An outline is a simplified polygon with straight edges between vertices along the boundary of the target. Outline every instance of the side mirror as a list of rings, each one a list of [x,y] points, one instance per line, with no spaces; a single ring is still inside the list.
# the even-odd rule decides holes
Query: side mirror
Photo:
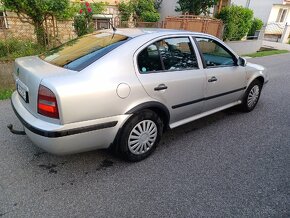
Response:
[[[238,65],[244,67],[246,67],[247,63],[247,60],[245,58],[239,57],[238,61]]]

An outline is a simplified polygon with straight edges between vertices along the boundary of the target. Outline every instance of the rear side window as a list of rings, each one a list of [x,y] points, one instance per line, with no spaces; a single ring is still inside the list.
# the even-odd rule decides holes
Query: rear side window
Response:
[[[79,71],[83,69],[97,60],[106,54],[124,43],[131,39],[128,37],[123,35],[108,33],[97,32],[97,33],[90,34],[73,40],[58,47],[44,54],[40,55],[41,59],[52,64],[69,69]]]
[[[143,73],[150,72],[158,71],[162,71],[163,69],[159,53],[159,48],[158,50],[157,44],[152,44],[143,50],[138,56],[138,61],[139,71]]]
[[[198,69],[198,65],[197,60],[190,41],[188,37],[179,37],[175,38],[170,38],[161,40],[154,43],[150,45],[140,52],[137,58],[139,71],[144,74],[149,72],[172,71],[176,71],[192,69]]]
[[[220,44],[217,42],[211,39],[205,38],[199,38],[197,37],[196,39],[202,54],[207,67],[218,67],[235,66],[236,64],[236,58],[227,50]]]

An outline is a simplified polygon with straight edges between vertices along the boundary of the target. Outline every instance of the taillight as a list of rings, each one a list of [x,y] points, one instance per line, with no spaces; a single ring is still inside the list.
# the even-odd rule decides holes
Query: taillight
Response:
[[[52,91],[46,87],[42,85],[39,86],[38,95],[38,113],[47,117],[59,119],[59,115],[56,97]]]

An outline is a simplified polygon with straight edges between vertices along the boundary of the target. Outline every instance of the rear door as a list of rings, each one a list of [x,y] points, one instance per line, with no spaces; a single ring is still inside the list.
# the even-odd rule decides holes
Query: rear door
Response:
[[[205,108],[206,111],[232,103],[238,101],[241,97],[245,90],[246,86],[246,72],[244,67],[238,66],[237,61],[237,57],[232,53],[221,43],[214,39],[206,37],[195,37],[200,50],[204,63],[206,78]]]
[[[172,127],[179,125],[181,125],[176,122],[200,113],[203,109],[204,102],[202,100],[205,94],[205,75],[204,70],[199,68],[201,64],[201,60],[196,54],[197,48],[193,45],[192,40],[189,36],[172,36],[160,39],[159,39],[145,45],[136,52],[136,71],[137,75],[148,95],[167,106],[170,112],[171,117],[170,124],[175,123]]]

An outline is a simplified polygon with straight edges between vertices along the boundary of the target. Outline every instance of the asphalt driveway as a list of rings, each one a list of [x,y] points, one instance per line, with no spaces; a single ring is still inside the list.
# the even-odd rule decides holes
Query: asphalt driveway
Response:
[[[0,101],[0,217],[191,217],[195,216],[218,217],[290,217],[290,54],[286,54],[248,60],[252,62],[262,64],[268,68],[270,75],[270,81],[264,89],[259,103],[254,111],[246,114],[230,109],[167,132],[156,151],[150,158],[138,163],[127,163],[113,156],[106,151],[96,151],[61,157],[48,154],[35,147],[26,136],[12,135],[5,126],[10,123],[20,127],[20,123],[13,113],[9,101]]]

